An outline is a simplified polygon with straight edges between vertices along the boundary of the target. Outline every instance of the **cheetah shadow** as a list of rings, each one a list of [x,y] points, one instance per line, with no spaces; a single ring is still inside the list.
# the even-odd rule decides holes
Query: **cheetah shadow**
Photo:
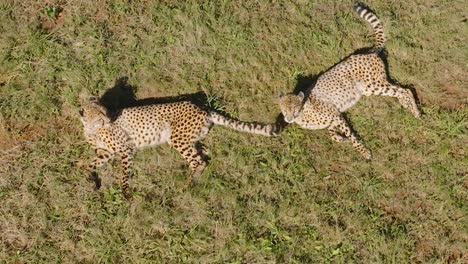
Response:
[[[139,89],[137,87],[128,83],[128,77],[125,76],[120,78],[115,82],[114,86],[106,90],[99,100],[100,103],[107,108],[112,119],[115,120],[120,114],[123,109],[133,107],[157,104],[172,103],[184,101],[189,101],[205,109],[209,109],[209,103],[208,96],[202,91],[194,93],[181,94],[176,96],[156,97],[152,97],[141,99],[137,99],[136,93]],[[220,114],[229,115],[224,112]]]

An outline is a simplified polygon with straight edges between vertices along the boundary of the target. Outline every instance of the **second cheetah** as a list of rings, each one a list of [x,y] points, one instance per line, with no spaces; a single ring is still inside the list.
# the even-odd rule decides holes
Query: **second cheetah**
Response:
[[[416,118],[420,119],[420,112],[418,108],[412,91],[390,83],[387,79],[384,63],[378,53],[384,48],[385,38],[382,25],[377,16],[364,6],[357,4],[354,8],[358,15],[370,23],[373,27],[376,39],[376,44],[373,50],[366,54],[352,55],[322,74],[317,80],[315,86],[310,88],[306,97],[302,91],[297,94],[290,93],[280,95],[279,105],[285,121],[289,123],[296,123],[307,129],[328,129],[333,140],[341,143],[349,138],[354,147],[367,159],[371,159],[371,152],[363,145],[352,131],[346,121],[341,114],[356,104],[362,96],[378,95],[396,97],[401,105],[409,110]]]
[[[232,119],[212,111],[206,110],[188,101],[133,107],[123,109],[120,115],[112,122],[106,108],[100,104],[97,98],[93,97],[80,110],[81,121],[83,125],[86,139],[96,151],[97,157],[86,167],[90,174],[90,180],[94,180],[98,189],[100,185],[100,181],[95,170],[106,163],[117,155],[121,157],[124,174],[121,180],[121,185],[123,193],[126,197],[130,197],[128,182],[131,172],[132,158],[136,149],[149,146],[153,146],[167,143],[177,150],[185,159],[188,163],[193,173],[189,179],[196,178],[203,172],[207,163],[201,150],[195,144],[207,134],[212,124],[219,124],[239,131],[268,136],[276,136],[278,127],[274,124],[261,124],[252,122],[248,123]]]

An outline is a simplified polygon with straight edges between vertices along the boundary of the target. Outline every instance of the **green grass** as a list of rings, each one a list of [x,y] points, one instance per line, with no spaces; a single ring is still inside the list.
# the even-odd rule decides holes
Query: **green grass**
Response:
[[[183,189],[188,170],[179,154],[167,146],[142,150],[135,158],[135,176],[131,184],[134,200],[124,201],[114,176],[121,172],[116,164],[102,168],[103,188],[96,193],[77,164],[93,156],[84,140],[78,118],[79,102],[91,95],[102,95],[120,78],[126,76],[139,98],[174,96],[201,91],[207,93],[210,106],[244,120],[273,122],[278,114],[277,94],[293,90],[300,77],[317,75],[357,49],[371,45],[373,40],[370,27],[351,11],[352,1],[213,1],[202,4],[173,1],[163,4],[156,1],[47,1],[7,1],[0,4],[0,204],[0,263],[389,263],[466,263],[468,238],[467,117],[468,58],[465,1],[372,1],[368,3],[379,16],[389,37],[387,48],[389,69],[392,77],[405,85],[414,85],[426,114],[417,121],[392,98],[365,98],[347,114],[350,121],[374,155],[373,162],[366,162],[350,145],[331,142],[326,131],[307,131],[291,125],[279,137],[270,138],[240,133],[216,126],[204,141],[211,158],[209,166],[196,187]]]

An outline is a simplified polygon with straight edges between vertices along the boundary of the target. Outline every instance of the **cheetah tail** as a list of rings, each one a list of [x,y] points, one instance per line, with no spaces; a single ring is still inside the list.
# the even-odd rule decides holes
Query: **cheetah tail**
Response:
[[[279,127],[275,124],[262,124],[254,122],[245,122],[224,116],[215,112],[210,112],[211,117],[211,121],[215,124],[224,126],[238,131],[269,136],[276,136],[279,132]]]
[[[386,40],[382,24],[376,15],[370,10],[366,7],[359,3],[355,4],[354,9],[359,16],[364,19],[371,24],[372,28],[373,27],[376,40],[376,44],[374,48],[377,52],[379,52],[384,49],[385,40]]]

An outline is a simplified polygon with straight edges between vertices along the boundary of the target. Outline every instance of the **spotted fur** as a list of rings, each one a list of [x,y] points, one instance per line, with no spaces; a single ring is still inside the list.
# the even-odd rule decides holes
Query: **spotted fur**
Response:
[[[420,112],[417,106],[415,98],[411,91],[390,83],[387,78],[384,63],[378,53],[384,48],[385,38],[382,25],[376,15],[362,5],[356,5],[354,9],[360,17],[372,24],[376,38],[375,48],[370,53],[352,55],[328,70],[319,77],[315,85],[306,92],[307,97],[301,91],[298,95],[291,93],[280,96],[279,105],[286,122],[291,123],[296,123],[302,127],[309,129],[328,129],[333,140],[339,142],[349,139],[355,148],[367,159],[371,159],[371,152],[364,146],[353,132],[341,114],[356,104],[362,96],[378,95],[396,97],[401,105],[409,110],[416,118],[420,118]]]
[[[80,113],[86,139],[96,151],[96,158],[86,167],[90,174],[90,179],[96,182],[96,188],[100,187],[100,182],[96,170],[117,155],[120,156],[124,173],[121,182],[123,193],[129,197],[129,188],[128,183],[131,173],[132,159],[136,150],[143,147],[148,147],[167,143],[175,149],[184,157],[192,171],[190,179],[198,177],[203,171],[207,163],[201,150],[195,144],[206,135],[213,124],[219,124],[238,131],[269,136],[276,136],[278,127],[273,124],[261,124],[253,122],[243,122],[227,117],[215,112],[206,110],[188,101],[142,106],[123,109],[114,122],[110,120],[105,108],[93,97],[88,103],[84,105]]]

